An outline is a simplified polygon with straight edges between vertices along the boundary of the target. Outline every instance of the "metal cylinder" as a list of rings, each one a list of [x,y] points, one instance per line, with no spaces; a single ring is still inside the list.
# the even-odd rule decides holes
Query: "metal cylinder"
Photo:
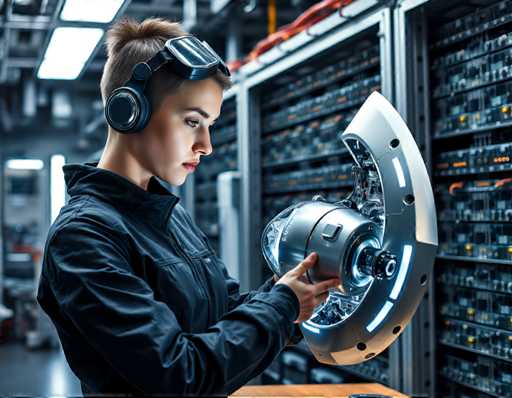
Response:
[[[369,247],[380,249],[379,230],[376,224],[355,210],[344,207],[336,207],[335,209],[325,214],[315,226],[307,243],[306,255],[314,251],[319,254],[317,265],[308,271],[309,280],[314,283],[335,277],[339,277],[341,281],[340,288],[346,294],[358,294],[367,287],[372,280],[371,276],[361,273],[356,265],[363,249]]]

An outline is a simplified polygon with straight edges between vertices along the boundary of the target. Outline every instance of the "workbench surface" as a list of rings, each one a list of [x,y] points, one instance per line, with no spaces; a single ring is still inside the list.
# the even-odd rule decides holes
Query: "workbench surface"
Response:
[[[407,398],[408,396],[384,386],[376,383],[358,383],[354,384],[320,384],[298,385],[255,385],[245,386],[235,392],[231,397],[327,397],[338,398],[351,396],[350,394],[362,393],[371,394],[380,394],[387,395],[394,398]]]

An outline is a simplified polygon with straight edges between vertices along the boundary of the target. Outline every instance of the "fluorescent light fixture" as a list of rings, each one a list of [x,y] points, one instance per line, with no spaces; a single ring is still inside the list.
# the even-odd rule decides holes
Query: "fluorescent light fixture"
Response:
[[[6,167],[10,169],[21,170],[41,170],[44,166],[44,164],[42,160],[36,159],[11,159],[6,162]]]
[[[31,261],[32,259],[32,255],[28,253],[7,253],[7,260],[11,262],[22,262]]]
[[[370,333],[380,324],[381,324],[391,309],[393,305],[393,303],[389,301],[386,301],[386,302],[375,318],[366,328]]]
[[[93,28],[59,27],[54,30],[43,59],[38,71],[37,77],[41,79],[60,79],[69,80],[76,79],[79,75],[104,33],[103,29]]]
[[[71,21],[82,21],[102,23],[108,23],[112,21],[125,1],[126,0],[66,0],[66,1],[60,15],[60,20]]]
[[[50,198],[51,204],[51,223],[53,223],[55,219],[58,215],[60,211],[61,207],[63,207],[65,203],[65,185],[64,174],[62,168],[65,163],[65,157],[59,154],[51,156],[50,167],[50,178],[51,194]]]
[[[405,178],[403,170],[400,162],[398,158],[396,157],[395,156],[392,160],[395,170],[398,180],[399,186],[403,188],[404,187],[406,186]]]
[[[396,300],[402,288],[407,274],[412,253],[412,245],[404,245],[403,250],[399,272],[391,293],[390,296],[391,299]]]
[[[320,329],[316,327],[310,325],[306,322],[303,322],[302,325],[303,327],[312,332],[316,334],[318,334],[320,333]]]

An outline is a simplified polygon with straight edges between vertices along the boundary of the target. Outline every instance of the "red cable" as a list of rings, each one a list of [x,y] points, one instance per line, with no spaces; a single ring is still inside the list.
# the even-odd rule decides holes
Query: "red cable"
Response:
[[[276,32],[259,41],[251,52],[242,60],[231,61],[228,65],[231,71],[234,71],[244,64],[253,60],[276,45],[307,29],[333,13],[335,11],[350,4],[353,0],[324,0],[312,6],[301,14],[291,23],[282,27]]]

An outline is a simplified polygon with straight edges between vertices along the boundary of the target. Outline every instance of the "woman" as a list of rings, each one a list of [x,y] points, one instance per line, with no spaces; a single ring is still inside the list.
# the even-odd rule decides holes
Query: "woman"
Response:
[[[178,39],[186,34],[178,24],[152,18],[141,23],[125,20],[114,25],[107,35],[108,58],[101,81],[101,90],[110,126],[106,145],[98,164],[66,165],[64,171],[70,200],[51,227],[47,239],[37,300],[55,323],[69,366],[79,378],[84,393],[160,394],[171,395],[231,393],[264,370],[288,342],[297,323],[309,319],[315,306],[325,300],[329,289],[340,282],[332,280],[312,285],[302,282],[302,275],[316,260],[313,254],[279,280],[270,279],[257,291],[239,294],[237,281],[231,279],[203,233],[197,228],[171,191],[170,185],[181,185],[187,177],[212,150],[209,129],[220,114],[223,91],[229,84],[229,74],[218,61],[214,72],[197,80],[183,78],[185,65],[166,58],[167,49],[179,50]],[[148,98],[147,110],[134,112],[131,95],[140,96],[140,92]],[[185,42],[181,48],[198,45],[191,52],[204,51],[203,44]],[[148,113],[145,121],[137,119],[144,111]]]

